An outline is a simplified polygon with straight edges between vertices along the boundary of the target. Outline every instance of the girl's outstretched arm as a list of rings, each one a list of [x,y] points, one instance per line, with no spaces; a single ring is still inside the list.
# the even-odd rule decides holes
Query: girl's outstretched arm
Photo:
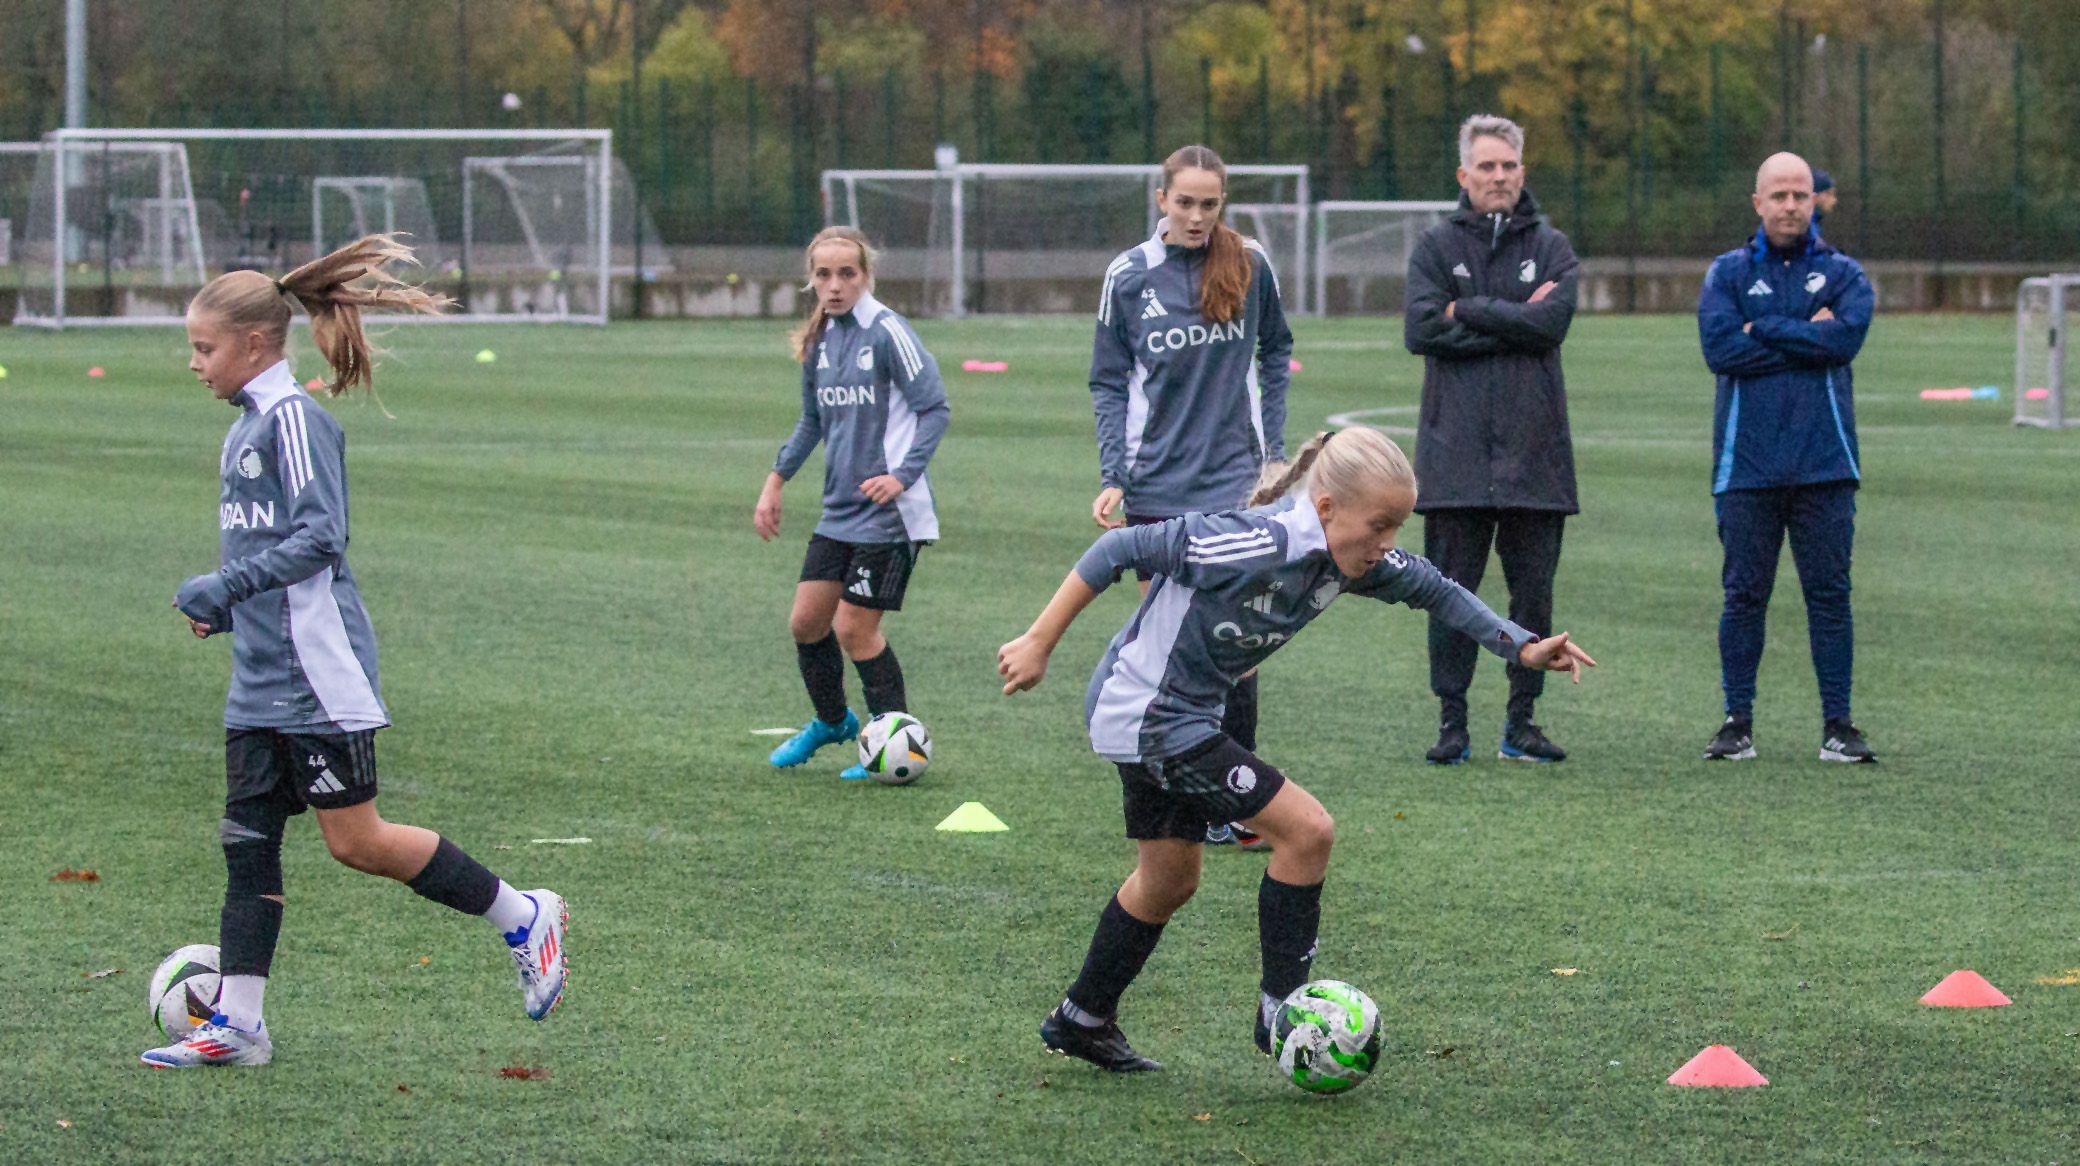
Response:
[[[1006,695],[1035,687],[1044,677],[1049,656],[1075,618],[1100,592],[1073,569],[1026,633],[1000,647],[997,657],[998,671],[1007,680],[1002,692]]]

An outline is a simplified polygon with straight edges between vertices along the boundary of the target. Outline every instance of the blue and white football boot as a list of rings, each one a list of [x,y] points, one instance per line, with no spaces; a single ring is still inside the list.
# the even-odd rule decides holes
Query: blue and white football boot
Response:
[[[518,979],[529,1018],[538,1021],[545,1019],[563,998],[568,978],[564,942],[568,912],[562,897],[547,889],[537,889],[524,894],[536,904],[536,917],[524,935],[507,934],[509,948],[518,968]]]
[[[256,1030],[250,1032],[230,1025],[227,1017],[220,1013],[197,1026],[182,1040],[170,1045],[145,1051],[139,1058],[144,1066],[157,1069],[178,1069],[223,1066],[260,1066],[270,1063],[272,1048],[263,1020]]]
[[[797,766],[807,762],[817,751],[826,746],[852,740],[857,736],[861,725],[856,714],[848,709],[843,720],[834,724],[812,718],[801,731],[774,749],[768,759],[774,767],[785,768]]]

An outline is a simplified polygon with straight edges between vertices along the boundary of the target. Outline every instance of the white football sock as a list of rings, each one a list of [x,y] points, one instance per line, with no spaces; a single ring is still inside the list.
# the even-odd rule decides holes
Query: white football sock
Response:
[[[1260,993],[1260,1017],[1267,1027],[1272,1025],[1278,1010],[1282,1004],[1282,1000],[1273,997],[1266,993]]]
[[[221,981],[217,1009],[233,1027],[248,1031],[258,1031],[261,1025],[266,977],[253,975],[223,975]]]
[[[521,942],[525,940],[538,912],[536,902],[501,880],[493,903],[483,916],[510,939],[517,932]]]

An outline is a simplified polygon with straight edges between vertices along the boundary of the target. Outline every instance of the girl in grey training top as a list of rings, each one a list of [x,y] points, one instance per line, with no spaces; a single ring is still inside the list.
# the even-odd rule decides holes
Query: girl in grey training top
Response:
[[[451,301],[399,282],[385,266],[411,260],[411,250],[387,236],[369,236],[274,280],[253,270],[228,273],[207,284],[187,308],[190,368],[218,400],[237,409],[220,457],[221,567],[183,582],[173,601],[197,638],[231,632],[233,672],[225,713],[228,793],[218,830],[229,873],[220,923],[221,988],[214,1015],[179,1042],[141,1054],[146,1067],[169,1068],[267,1064],[273,1047],[262,1017],[263,992],[283,919],[282,841],[288,819],[311,808],[331,854],[346,866],[401,881],[423,897],[492,922],[516,961],[528,1016],[540,1021],[559,1003],[565,987],[564,901],[550,890],[518,892],[436,832],[384,820],[376,810],[375,732],[390,723],[379,693],[374,635],[346,557],[349,533],[343,433],[337,421],[299,386],[284,355],[293,302],[310,314],[312,339],[334,373],[328,396],[372,383],[372,356],[359,315],[368,306],[437,314]]]
[[[1258,895],[1262,973],[1253,1034],[1259,1051],[1270,1053],[1269,1020],[1278,1003],[1308,979],[1333,833],[1331,817],[1311,795],[1221,731],[1221,705],[1235,678],[1252,670],[1345,592],[1426,609],[1491,651],[1522,666],[1574,672],[1595,663],[1563,633],[1543,640],[1500,617],[1425,560],[1396,549],[1396,536],[1417,502],[1415,477],[1402,451],[1376,429],[1356,428],[1310,440],[1291,468],[1255,497],[1259,508],[1180,517],[1158,524],[1109,531],[1085,554],[1028,631],[998,651],[1006,695],[1038,685],[1051,653],[1074,618],[1128,566],[1149,572],[1154,582],[1133,617],[1112,641],[1089,683],[1085,712],[1093,749],[1117,764],[1123,784],[1127,835],[1137,842],[1138,864],[1101,915],[1081,973],[1039,1030],[1046,1047],[1120,1073],[1160,1068],[1131,1047],[1115,1022],[1118,1001],[1158,942],[1165,924],[1198,887],[1205,827],[1236,820],[1272,839],[1275,847]]]
[[[1190,144],[1166,159],[1156,205],[1164,214],[1153,237],[1117,257],[1107,270],[1097,323],[1090,376],[1103,486],[1093,503],[1092,517],[1102,527],[1129,526],[1155,522],[1189,513],[1214,513],[1243,505],[1266,463],[1282,463],[1291,342],[1275,275],[1262,247],[1224,224],[1227,168],[1217,154],[1204,146]],[[1247,749],[1256,745],[1257,679],[1254,672],[1240,678],[1224,701],[1223,730]],[[1210,826],[1207,841],[1257,843],[1255,836],[1222,823]]]
[[[939,537],[927,467],[951,415],[937,366],[906,321],[872,296],[874,251],[858,230],[837,225],[818,232],[806,250],[812,311],[792,340],[802,369],[800,418],[769,473],[755,509],[754,527],[768,542],[780,532],[782,489],[821,441],[826,461],[821,518],[810,540],[789,620],[801,673],[816,715],[800,732],[771,752],[770,763],[780,768],[801,765],[823,746],[853,739],[861,724],[844,697],[843,658],[854,661],[870,714],[908,710],[902,670],[880,629],[884,612],[899,611],[919,549]],[[854,763],[839,775],[847,780],[867,777],[865,769]]]

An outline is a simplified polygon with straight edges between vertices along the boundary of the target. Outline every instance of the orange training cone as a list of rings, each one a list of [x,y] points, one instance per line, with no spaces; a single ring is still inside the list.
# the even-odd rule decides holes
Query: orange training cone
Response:
[[[1944,1007],[1989,1007],[2004,1006],[2012,1003],[2011,999],[1974,971],[1961,969],[1946,977],[1919,999],[1922,1005]]]
[[[1680,1068],[1666,1080],[1671,1085],[1697,1087],[1750,1087],[1767,1085],[1769,1081],[1728,1046],[1715,1044],[1707,1047]]]

